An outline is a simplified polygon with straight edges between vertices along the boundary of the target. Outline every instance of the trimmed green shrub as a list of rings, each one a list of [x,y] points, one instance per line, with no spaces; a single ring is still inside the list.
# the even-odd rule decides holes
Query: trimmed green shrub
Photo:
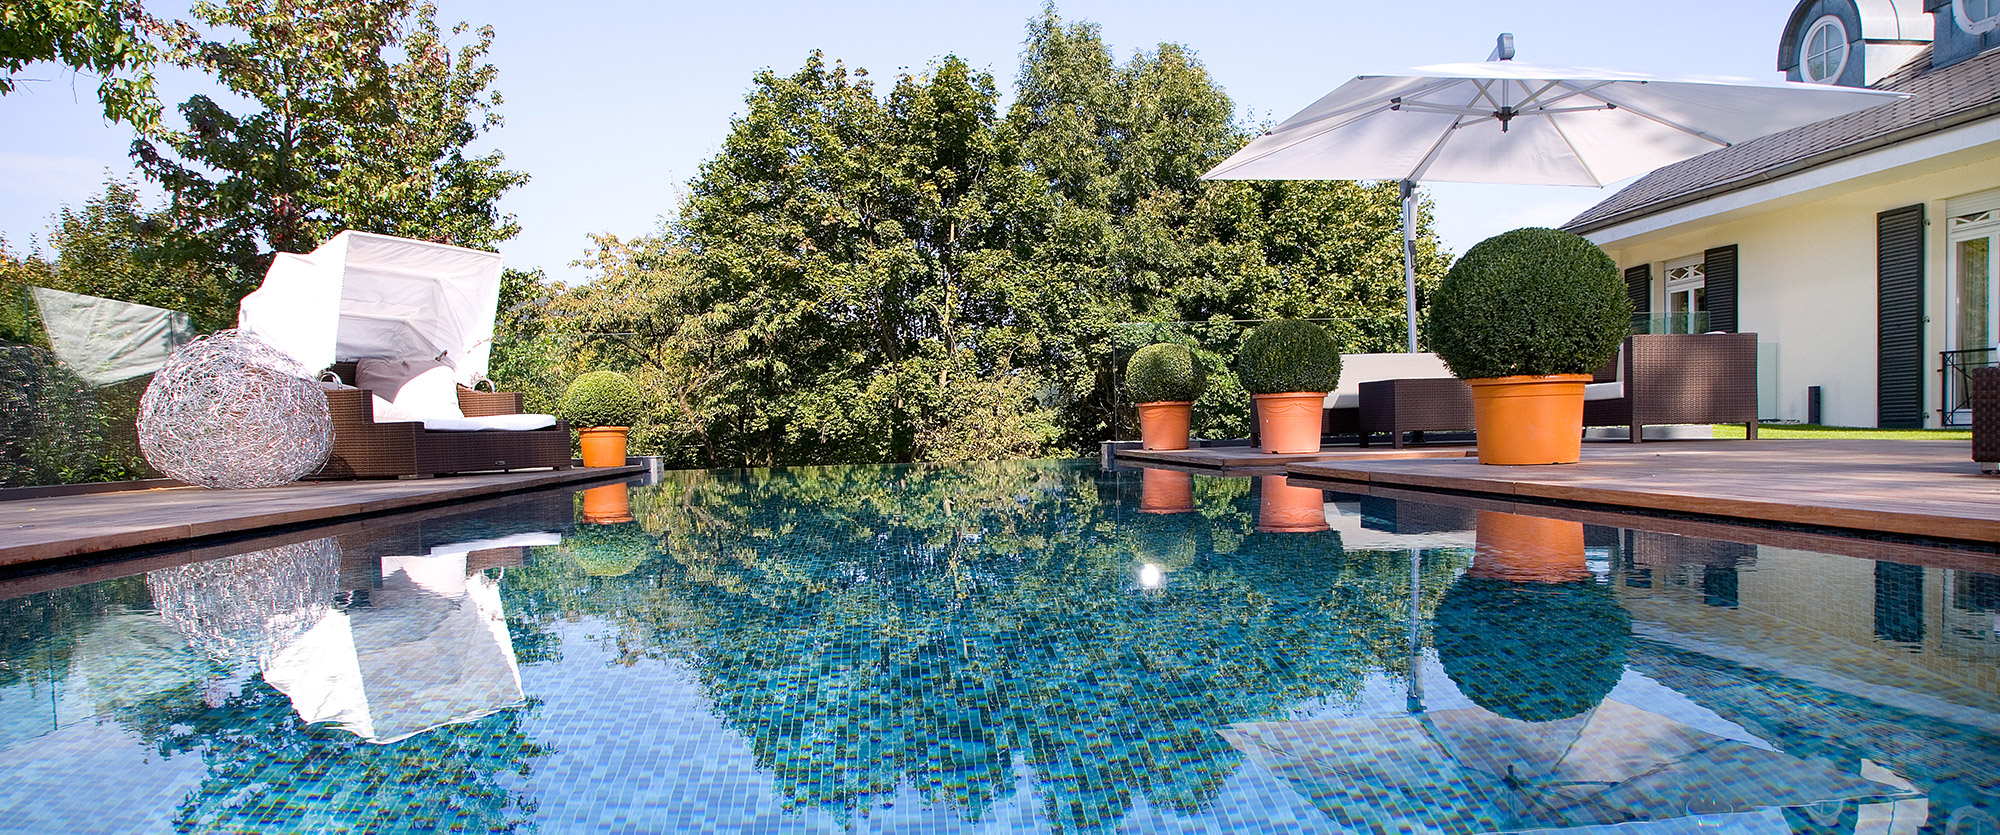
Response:
[[[613,371],[596,371],[580,375],[564,392],[559,408],[562,417],[574,427],[629,427],[642,413],[643,404],[640,390],[626,375]]]
[[[1632,308],[1614,261],[1591,242],[1570,233],[1544,228],[1527,228],[1504,233],[1473,246],[1450,270],[1432,300],[1425,328],[1428,344],[1461,380],[1523,375],[1589,374],[1609,359],[1630,330]]]
[[[1157,343],[1140,349],[1129,359],[1126,370],[1126,384],[1131,397],[1136,403],[1196,401],[1207,388],[1206,370],[1186,346],[1167,343]]]
[[[1252,394],[1267,394],[1293,392],[1330,392],[1337,386],[1341,368],[1339,347],[1323,328],[1313,323],[1300,320],[1276,320],[1258,326],[1245,337],[1236,357],[1237,372],[1245,389]]]
[[[599,577],[614,577],[626,575],[660,552],[658,542],[634,521],[604,525],[579,525],[564,538],[561,549],[572,558],[586,575]]]
[[[1527,722],[1548,722],[1577,716],[1601,701],[1617,684],[1623,672],[1630,640],[1630,617],[1605,586],[1591,580],[1559,584],[1521,583],[1463,576],[1447,590],[1435,613],[1434,644],[1442,667],[1463,694],[1478,705],[1501,716]]]

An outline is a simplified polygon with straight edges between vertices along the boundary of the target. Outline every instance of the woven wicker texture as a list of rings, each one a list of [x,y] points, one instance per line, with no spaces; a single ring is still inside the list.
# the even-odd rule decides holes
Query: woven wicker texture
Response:
[[[193,340],[176,351],[149,384],[141,400],[137,421],[141,451],[150,465],[169,477],[210,488],[254,488],[292,483],[316,471],[325,463],[333,445],[333,427],[325,391],[304,368],[268,344],[244,332],[227,330]]]
[[[1629,426],[1633,442],[1639,442],[1645,425],[1745,423],[1749,438],[1757,437],[1757,336],[1753,333],[1735,334],[1644,334],[1627,337],[1624,353],[1624,397],[1585,402],[1585,426]]]
[[[1973,426],[1972,457],[1974,461],[1985,463],[2000,463],[2000,367],[1985,367],[1971,371],[1972,381],[1971,403]]]
[[[525,431],[451,432],[425,430],[419,422],[376,423],[373,416],[372,395],[366,390],[350,389],[326,392],[334,429],[333,451],[314,478],[371,478],[541,468],[567,469],[571,462],[570,430],[565,422],[546,429]],[[459,386],[457,393],[461,411],[469,417],[515,414],[522,411],[522,394],[509,392],[482,392]],[[345,382],[357,379],[354,363],[335,363],[330,370]]]

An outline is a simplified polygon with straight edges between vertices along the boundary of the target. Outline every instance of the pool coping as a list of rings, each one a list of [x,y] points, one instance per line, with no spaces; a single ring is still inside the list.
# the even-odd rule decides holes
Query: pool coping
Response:
[[[565,484],[627,477],[647,470],[638,464],[616,467],[477,474],[424,479],[306,483],[250,490],[224,491],[184,486],[29,498],[0,503],[0,567],[127,549],[162,546],[220,535],[245,533],[275,527],[334,521]]]

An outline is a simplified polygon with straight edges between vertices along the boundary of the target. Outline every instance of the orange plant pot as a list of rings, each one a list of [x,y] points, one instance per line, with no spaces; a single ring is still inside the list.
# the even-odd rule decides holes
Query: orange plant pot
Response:
[[[1161,469],[1150,468],[1142,470],[1142,493],[1140,507],[1141,513],[1160,514],[1174,514],[1194,511],[1192,494],[1192,477],[1190,473]]]
[[[1325,494],[1319,489],[1289,485],[1283,475],[1260,476],[1260,503],[1257,530],[1264,532],[1291,533],[1324,531],[1330,528],[1325,515]]]
[[[580,430],[580,444],[584,467],[613,467],[626,465],[629,427],[593,427]]]
[[[585,521],[594,524],[610,524],[634,521],[630,510],[628,485],[620,483],[587,489],[582,492],[582,511]]]
[[[1188,401],[1159,401],[1138,404],[1137,408],[1143,449],[1150,450],[1183,450],[1188,448],[1192,403]]]
[[[1586,563],[1583,525],[1578,522],[1480,510],[1477,515],[1475,559],[1466,573],[1475,577],[1525,583],[1564,583],[1587,579],[1591,574]]]
[[[1321,445],[1325,393],[1321,392],[1289,392],[1252,395],[1256,408],[1261,449],[1266,454],[1292,454],[1317,452]]]
[[[1481,464],[1506,465],[1566,464],[1579,462],[1585,385],[1593,378],[1589,375],[1552,375],[1544,376],[1514,376],[1465,380],[1472,390],[1478,456]]]

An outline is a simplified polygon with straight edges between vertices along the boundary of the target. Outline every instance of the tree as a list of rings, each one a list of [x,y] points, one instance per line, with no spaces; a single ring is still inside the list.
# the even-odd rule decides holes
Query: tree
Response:
[[[8,0],[0,5],[0,96],[14,91],[22,80],[17,73],[35,62],[52,62],[100,77],[97,93],[106,118],[148,128],[157,123],[159,107],[153,93],[154,79],[151,68],[159,53],[147,30],[160,25],[145,14],[138,0]]]
[[[176,47],[177,61],[211,72],[222,88],[253,105],[239,114],[207,95],[196,95],[178,107],[187,128],[149,130],[133,147],[141,168],[168,191],[188,250],[209,253],[252,276],[260,275],[271,251],[306,252],[338,231],[351,228],[474,247],[489,247],[519,231],[512,218],[497,211],[497,198],[527,177],[504,168],[500,151],[470,156],[467,146],[500,121],[493,66],[482,62],[494,35],[487,26],[454,52],[439,27],[434,6],[405,0],[225,0],[195,3],[190,14],[212,34],[191,33]],[[242,33],[236,40],[212,39],[221,33]],[[450,35],[470,31],[460,23]]]

